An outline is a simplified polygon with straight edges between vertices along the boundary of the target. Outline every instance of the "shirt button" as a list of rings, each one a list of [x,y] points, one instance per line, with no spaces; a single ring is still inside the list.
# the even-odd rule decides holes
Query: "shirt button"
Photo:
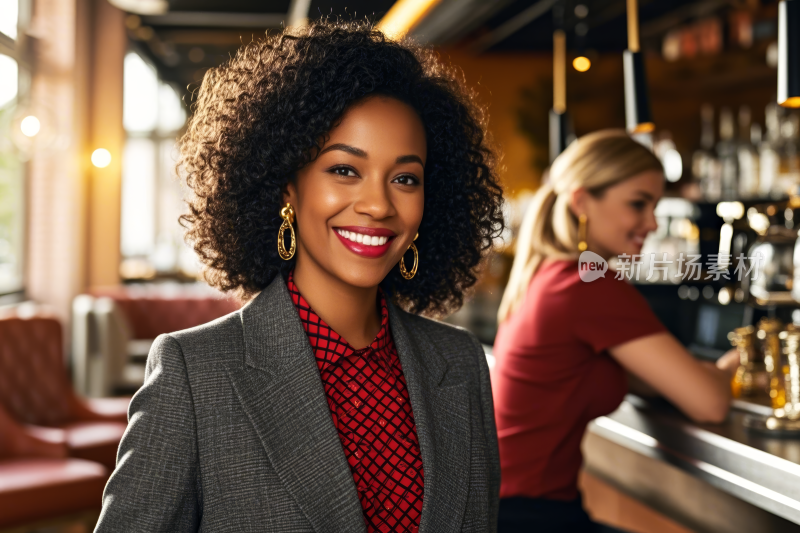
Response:
[[[352,401],[352,404],[356,407],[360,407],[360,406],[362,402],[359,400],[356,399]]]
[[[390,511],[394,508],[394,504],[390,501],[388,501],[384,504],[384,508],[389,511]]]
[[[386,421],[384,418],[380,418],[379,420],[379,424],[381,427],[385,427],[387,422]]]
[[[359,459],[362,457],[362,453],[360,451],[356,450],[354,453],[354,456]]]
[[[353,381],[349,381],[347,385],[349,389],[350,389],[353,391],[357,391],[358,389],[358,384]]]

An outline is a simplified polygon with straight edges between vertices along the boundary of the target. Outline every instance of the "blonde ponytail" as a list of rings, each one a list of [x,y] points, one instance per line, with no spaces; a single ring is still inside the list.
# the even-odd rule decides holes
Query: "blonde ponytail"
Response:
[[[523,303],[530,281],[544,259],[577,260],[579,255],[578,248],[578,220],[569,207],[572,192],[581,187],[598,197],[607,187],[646,171],[662,170],[661,163],[653,153],[631,138],[623,130],[602,130],[584,136],[572,143],[551,165],[549,182],[541,186],[534,197],[522,221],[516,244],[515,257],[509,280],[503,295],[498,313],[498,322],[504,321]]]

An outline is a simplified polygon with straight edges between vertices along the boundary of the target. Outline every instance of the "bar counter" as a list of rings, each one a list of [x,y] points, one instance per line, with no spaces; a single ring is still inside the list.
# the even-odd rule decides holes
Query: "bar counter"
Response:
[[[618,410],[591,423],[583,443],[586,469],[592,474],[693,531],[702,532],[767,532],[800,531],[800,438],[774,438],[751,432],[743,427],[743,418],[749,413],[770,414],[770,408],[737,401],[723,424],[696,424],[665,403],[628,395]]]

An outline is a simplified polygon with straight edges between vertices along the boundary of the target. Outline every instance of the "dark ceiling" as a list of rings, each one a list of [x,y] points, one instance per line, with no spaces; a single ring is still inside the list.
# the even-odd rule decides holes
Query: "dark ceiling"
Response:
[[[568,38],[568,47],[575,49],[594,49],[600,51],[623,51],[627,45],[627,21],[626,2],[622,0],[568,0],[555,3],[547,12],[490,47],[491,51],[544,50],[552,49],[552,35],[557,26],[565,30]],[[692,18],[698,18],[732,2],[725,0],[700,1],[694,0],[639,0],[639,15],[643,39],[662,36],[664,32],[656,29],[654,25],[667,18],[676,22],[673,26]],[[491,33],[508,24],[536,3],[529,0],[516,0],[485,22],[483,29]]]
[[[235,53],[242,43],[263,35],[264,31],[278,30],[291,20],[291,16],[305,11],[307,18],[332,17],[378,20],[394,5],[394,0],[169,0],[169,11],[162,15],[128,17],[132,45],[151,59],[164,79],[184,87],[197,83],[208,68],[219,64]],[[567,32],[569,49],[577,51],[616,52],[626,48],[626,0],[441,0],[411,34],[420,41],[436,45],[455,45],[468,47],[476,53],[519,51],[545,51],[552,48],[552,34],[557,25]],[[703,17],[741,2],[736,0],[639,0],[642,44],[644,48],[658,48],[665,32],[680,24]]]

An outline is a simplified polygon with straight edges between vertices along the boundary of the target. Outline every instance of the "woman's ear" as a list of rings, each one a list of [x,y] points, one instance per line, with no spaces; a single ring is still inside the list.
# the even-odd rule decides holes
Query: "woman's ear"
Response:
[[[286,203],[290,203],[296,208],[297,191],[295,184],[291,182],[287,182],[282,188],[282,200],[281,205],[285,205]]]
[[[579,187],[571,193],[569,205],[570,209],[575,216],[578,217],[583,214],[586,214],[588,197],[589,195],[588,191],[583,187]]]

